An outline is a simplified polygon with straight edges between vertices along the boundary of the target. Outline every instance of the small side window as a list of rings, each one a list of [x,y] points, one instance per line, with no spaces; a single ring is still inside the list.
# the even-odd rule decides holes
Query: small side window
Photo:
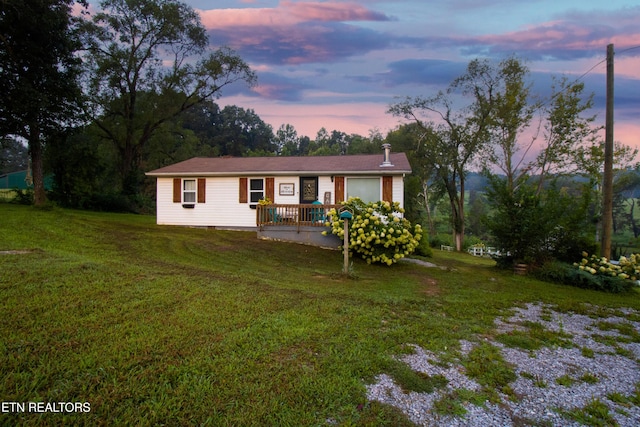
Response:
[[[257,203],[264,198],[264,179],[251,179],[250,182],[249,187],[250,199],[250,203]]]
[[[196,204],[196,179],[184,179],[183,183],[182,202],[186,204]]]

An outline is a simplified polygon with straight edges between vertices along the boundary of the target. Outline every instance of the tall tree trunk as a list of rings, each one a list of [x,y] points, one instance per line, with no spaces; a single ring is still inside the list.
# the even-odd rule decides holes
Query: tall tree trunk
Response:
[[[32,167],[34,191],[34,206],[43,206],[47,201],[44,185],[43,158],[43,151],[39,126],[36,121],[29,126],[29,133],[28,144]]]
[[[458,206],[458,225],[456,228],[456,251],[463,251],[463,246],[465,227],[465,215],[464,211],[465,191],[465,180],[464,173],[465,172],[461,171],[460,176],[460,195],[457,200]]]
[[[453,227],[453,240],[456,251],[461,252],[464,242],[464,198],[457,195],[459,194],[454,181],[453,183],[449,183],[447,190],[449,193],[449,201],[451,205],[451,219]]]
[[[425,208],[427,213],[429,229],[429,235],[433,237],[436,233],[435,230],[435,226],[431,209],[429,196],[429,192],[428,183],[424,179],[422,188],[423,198],[425,204]]]

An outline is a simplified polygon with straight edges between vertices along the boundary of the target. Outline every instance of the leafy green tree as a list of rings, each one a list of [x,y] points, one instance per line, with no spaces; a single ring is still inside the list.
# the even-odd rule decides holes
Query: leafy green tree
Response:
[[[421,128],[422,134],[418,140],[422,148],[421,153],[430,164],[434,182],[438,181],[446,191],[449,198],[452,215],[453,234],[456,250],[462,250],[465,226],[465,176],[469,168],[489,139],[489,130],[494,107],[494,94],[501,87],[501,71],[487,61],[473,60],[469,64],[465,73],[450,84],[446,91],[442,91],[431,97],[408,97],[403,101],[391,105],[387,111],[392,114],[413,121]]]
[[[120,185],[124,194],[134,194],[140,177],[139,168],[144,147],[166,122],[195,106],[219,96],[223,88],[239,81],[251,84],[255,82],[255,75],[248,65],[230,49],[224,47],[208,54],[208,38],[197,13],[190,6],[175,0],[104,0],[101,4],[102,10],[86,25],[87,53],[84,57],[88,72],[87,95],[92,102],[90,112],[95,124],[100,128],[103,138],[112,141],[118,152]]]
[[[116,153],[113,146],[99,137],[96,133],[97,129],[91,126],[87,126],[59,133],[48,142],[45,163],[47,167],[53,174],[53,187],[51,198],[63,206],[80,209],[116,211],[128,211],[132,209],[117,192],[116,173]]]
[[[581,162],[589,161],[586,156],[596,152],[584,150],[588,144],[594,144],[596,134],[600,128],[592,126],[595,116],[583,116],[592,106],[592,97],[584,94],[584,83],[570,83],[567,78],[554,80],[550,101],[546,102],[535,101],[530,93],[531,84],[526,82],[530,71],[516,59],[508,59],[501,64],[501,78],[504,83],[503,89],[494,95],[494,108],[490,128],[491,142],[483,149],[482,161],[487,171],[497,170],[506,176],[506,187],[514,192],[516,183],[523,182],[522,177],[535,175],[537,180],[537,195],[541,194],[547,181],[551,177],[556,178],[564,174],[583,173]],[[539,150],[533,160],[528,160],[535,148]],[[537,124],[534,119],[537,112],[540,120]]]
[[[350,140],[349,136],[345,132],[334,130],[331,133],[331,137],[329,143],[329,147],[337,147],[339,155],[345,155],[347,152],[349,146]]]
[[[413,172],[405,178],[405,205],[406,215],[409,220],[416,223],[422,223],[423,215],[425,215],[430,237],[436,235],[434,214],[435,206],[446,192],[440,180],[433,181],[435,171],[433,163],[426,153],[423,140],[424,132],[416,123],[402,125],[387,134],[386,140],[392,147],[393,151],[404,152],[409,159]]]
[[[312,150],[316,150],[322,147],[328,147],[329,145],[330,136],[326,128],[323,127],[317,132],[316,137],[311,148]]]
[[[182,125],[182,121],[170,121],[161,126],[155,134],[147,143],[143,152],[141,163],[141,168],[145,170],[151,170],[189,159],[195,157],[210,157],[218,155],[217,151],[211,146],[207,145],[205,140],[200,139],[199,135]],[[155,179],[146,179],[145,181],[151,181],[155,183]]]
[[[347,153],[350,140],[349,136],[345,133],[340,131],[334,130],[330,133],[323,126],[317,133],[316,138],[310,146],[309,149],[309,155],[315,156],[328,155],[343,155]]]
[[[480,193],[476,190],[471,190],[469,194],[469,203],[466,229],[470,234],[475,236],[484,241],[488,239],[486,227],[485,227],[483,219],[487,216],[488,212],[487,204],[483,194]]]
[[[583,115],[592,107],[593,95],[585,96],[583,83],[570,83],[567,78],[554,79],[551,98],[548,102],[537,101],[531,93],[531,83],[528,82],[529,70],[517,58],[510,58],[501,62],[498,71],[499,85],[492,95],[492,110],[489,129],[490,143],[485,146],[481,157],[484,167],[489,171],[496,170],[505,175],[507,187],[513,192],[517,182],[524,182],[519,178],[535,175],[537,180],[537,193],[540,195],[548,178],[581,171],[575,167],[579,162],[578,158],[581,148],[595,140],[595,136],[600,128],[592,126],[596,117]],[[532,160],[528,159],[535,149],[539,150]],[[540,117],[539,122],[535,120],[536,115]]]
[[[523,140],[523,134],[530,129],[535,112],[539,105],[532,102],[530,93],[532,85],[525,81],[529,71],[517,58],[509,58],[502,62],[497,71],[500,82],[498,89],[493,92],[491,101],[493,104],[489,129],[490,143],[483,147],[483,152],[480,157],[485,170],[499,170],[506,178],[506,184],[509,191],[514,191],[517,183],[530,172],[531,165],[525,164],[525,160],[537,137]]]
[[[561,78],[558,83],[553,84],[551,102],[543,108],[544,118],[543,147],[535,161],[536,172],[539,178],[537,192],[540,193],[547,178],[552,175],[576,171],[575,167],[580,146],[596,141],[596,134],[602,128],[593,126],[595,116],[584,116],[585,112],[593,107],[593,94],[585,96],[584,91],[584,83],[571,83],[565,78]]]
[[[348,136],[347,154],[376,154],[381,152],[381,146],[385,143],[385,139],[378,129],[370,129],[368,138],[357,134],[352,134]]]
[[[43,154],[46,141],[62,129],[77,121],[80,108],[81,92],[77,83],[79,61],[74,53],[81,47],[75,31],[76,19],[72,17],[71,8],[77,2],[70,0],[2,0],[0,18],[0,101],[0,135],[13,137],[27,142],[32,165],[34,188],[34,205],[42,205],[47,201],[44,186]],[[86,1],[79,1],[82,5],[87,6]]]
[[[216,133],[213,139],[214,145],[219,151],[220,155],[243,156],[251,156],[274,155],[276,151],[276,147],[274,143],[274,136],[272,127],[261,120],[259,116],[251,109],[246,110],[240,107],[231,105],[226,107],[222,110],[214,127]]]
[[[199,146],[195,151],[194,156],[208,156],[215,157],[221,155],[222,147],[218,147],[218,142],[217,135],[219,134],[222,121],[220,106],[211,100],[206,100],[201,103],[185,111],[176,118],[175,124],[170,132],[176,133],[175,139],[190,140],[193,136],[198,140]],[[165,164],[170,164],[185,159],[180,156],[170,155],[167,159]],[[173,148],[166,151],[175,151],[179,149],[174,143]],[[176,144],[180,144],[179,140]]]
[[[563,189],[558,189],[553,185],[540,195],[537,191],[537,185],[523,177],[512,190],[504,178],[491,175],[486,195],[491,208],[486,224],[494,239],[494,244],[503,252],[499,262],[501,266],[508,267],[518,262],[539,265],[548,260],[555,259],[572,262],[584,250],[590,251],[595,248],[594,236],[589,225],[588,211],[589,199],[588,194],[574,194]]]
[[[171,127],[163,129],[164,139],[174,151],[179,149],[178,144],[187,143],[194,136],[199,142],[188,151],[194,156],[220,156],[224,155],[243,156],[263,154],[268,155],[273,155],[277,148],[271,126],[262,121],[254,110],[231,105],[225,107],[221,110],[218,105],[211,100],[207,100],[182,113]],[[179,160],[173,160],[168,163],[172,163]]]
[[[309,155],[310,149],[312,142],[309,136],[302,136],[300,137],[299,138],[299,151],[300,155]]]
[[[301,154],[300,148],[300,140],[294,126],[289,124],[282,124],[276,133],[275,139],[275,143],[277,147],[278,154],[284,156],[296,156]]]

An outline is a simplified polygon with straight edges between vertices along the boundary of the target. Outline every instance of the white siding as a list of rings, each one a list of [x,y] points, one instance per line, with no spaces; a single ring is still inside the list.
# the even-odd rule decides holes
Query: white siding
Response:
[[[256,227],[256,210],[250,208],[250,203],[239,203],[239,177],[208,177],[206,181],[206,203],[196,203],[193,209],[184,208],[181,203],[173,203],[173,178],[157,178],[157,224],[164,225],[233,227]],[[281,204],[298,204],[300,199],[300,176],[277,176],[274,182],[274,203]],[[331,203],[336,203],[333,183],[330,176],[320,176],[318,182],[318,198],[322,203],[325,192],[331,193]],[[404,206],[403,183],[403,176],[393,176],[393,199]],[[294,196],[279,195],[279,183],[293,183],[295,187]]]
[[[325,192],[331,193],[330,204],[336,204],[335,195],[335,184],[331,180],[331,176],[320,176],[318,186],[318,199],[320,202],[324,202],[324,198]]]
[[[393,184],[392,188],[393,196],[393,202],[399,202],[400,206],[404,208],[404,181],[403,176],[393,176]]]
[[[298,204],[300,199],[299,196],[299,189],[300,181],[299,176],[279,176],[275,177],[274,184],[274,203],[279,204]],[[280,184],[293,184],[294,188],[294,195],[280,195]]]
[[[197,203],[193,209],[184,208],[181,203],[173,203],[173,178],[157,178],[157,223],[163,225],[211,226],[232,227],[256,227],[256,211],[250,208],[249,204],[239,204],[239,177],[229,177],[227,178],[206,178],[206,203]]]

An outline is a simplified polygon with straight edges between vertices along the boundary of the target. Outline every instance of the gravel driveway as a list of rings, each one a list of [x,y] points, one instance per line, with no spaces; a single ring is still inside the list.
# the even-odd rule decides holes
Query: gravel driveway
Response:
[[[414,370],[431,375],[443,375],[448,381],[447,386],[432,393],[404,392],[386,373],[377,377],[377,382],[367,387],[368,399],[391,405],[401,410],[415,423],[422,426],[516,426],[531,425],[554,426],[605,425],[640,426],[640,407],[637,400],[640,395],[640,343],[635,342],[640,331],[640,313],[628,309],[618,310],[604,317],[557,313],[549,306],[530,304],[522,308],[517,308],[514,315],[508,318],[498,318],[495,322],[498,334],[523,329],[532,322],[543,325],[545,329],[563,333],[570,345],[543,347],[536,351],[511,348],[494,341],[490,343],[499,348],[505,361],[512,365],[518,378],[510,384],[516,399],[500,394],[500,404],[485,403],[481,405],[464,403],[466,414],[460,417],[436,414],[432,404],[455,389],[480,390],[482,386],[466,376],[463,366],[450,364],[444,368],[437,355],[414,345],[415,353],[398,359],[406,363]],[[461,358],[478,344],[466,341],[461,343]],[[566,415],[570,410],[583,414],[581,418],[572,418]],[[628,401],[636,395],[635,403]],[[629,330],[635,338],[630,339]]]

